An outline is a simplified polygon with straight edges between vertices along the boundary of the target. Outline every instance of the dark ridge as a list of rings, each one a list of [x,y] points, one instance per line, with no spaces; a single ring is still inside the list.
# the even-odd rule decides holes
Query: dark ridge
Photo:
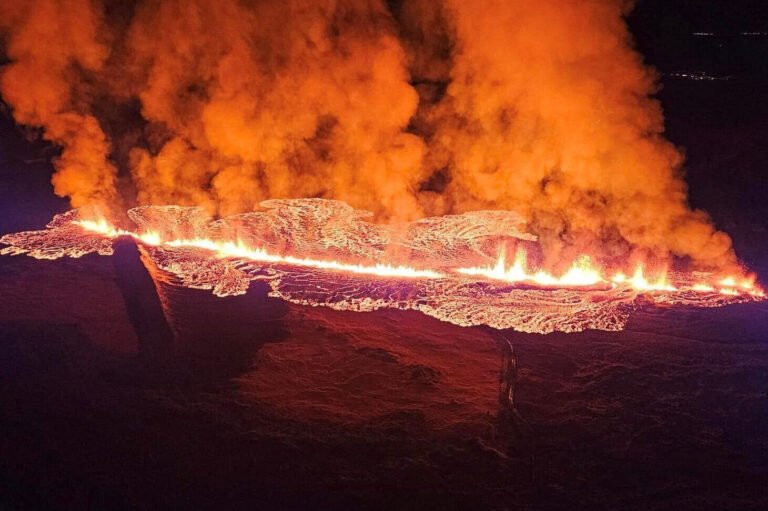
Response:
[[[153,281],[141,260],[140,252],[134,240],[128,239],[122,239],[115,243],[112,260],[118,286],[123,297],[128,315],[139,342],[139,353],[152,358],[161,357],[168,352],[173,342],[173,334],[164,313]]]

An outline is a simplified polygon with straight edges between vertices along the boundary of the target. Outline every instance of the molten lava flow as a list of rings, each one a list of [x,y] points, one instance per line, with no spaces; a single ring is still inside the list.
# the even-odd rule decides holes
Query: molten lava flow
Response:
[[[581,255],[563,275],[556,277],[547,271],[541,270],[531,273],[527,269],[527,255],[525,249],[519,248],[516,253],[514,264],[508,268],[505,265],[505,254],[503,250],[493,267],[483,267],[461,268],[455,270],[459,273],[472,276],[480,276],[514,283],[521,282],[544,287],[571,287],[594,286],[605,282],[600,272],[593,264],[590,257],[586,255]]]
[[[242,241],[218,241],[206,238],[162,240],[156,232],[147,232],[140,234],[133,232],[115,228],[103,219],[98,221],[76,221],[83,229],[112,238],[123,236],[130,236],[148,245],[176,248],[196,248],[211,251],[221,258],[231,258],[270,263],[283,263],[295,266],[347,272],[358,274],[403,278],[425,278],[432,279],[444,277],[440,273],[430,270],[422,270],[400,265],[383,264],[379,263],[374,265],[349,264],[332,260],[328,261],[315,259],[276,255],[259,248],[253,249],[244,245]]]
[[[39,259],[54,259],[65,256],[76,257],[91,253],[112,254],[112,242],[121,236],[135,238],[162,284],[210,290],[219,297],[246,293],[252,280],[267,280],[273,296],[298,304],[326,306],[342,310],[368,311],[384,307],[418,311],[461,326],[483,325],[541,333],[590,329],[621,330],[642,295],[649,303],[711,307],[762,300],[766,296],[751,276],[719,276],[671,271],[648,275],[641,264],[628,273],[612,271],[585,254],[577,258],[560,273],[534,265],[519,242],[534,243],[536,238],[519,230],[520,217],[511,212],[477,212],[425,219],[397,228],[365,222],[364,215],[341,202],[315,199],[267,201],[261,205],[267,210],[212,221],[202,209],[171,206],[133,208],[127,215],[139,226],[134,230],[121,229],[102,219],[83,218],[78,209],[55,217],[46,230],[8,234],[0,239],[6,246],[0,254],[26,254]],[[488,254],[494,247],[507,246],[514,242],[518,249],[510,265],[503,250],[495,257]]]
[[[561,288],[593,287],[603,285],[618,287],[627,287],[640,292],[673,292],[683,290],[693,292],[709,293],[718,292],[724,295],[736,296],[747,294],[757,297],[763,297],[765,293],[754,285],[754,279],[746,279],[739,282],[733,277],[727,277],[714,284],[700,282],[691,284],[683,282],[677,286],[668,282],[665,272],[651,281],[645,276],[643,266],[639,264],[630,278],[622,272],[618,272],[610,279],[604,277],[604,271],[596,267],[589,256],[581,255],[575,260],[566,272],[559,276],[555,276],[545,270],[529,271],[527,254],[524,248],[518,248],[513,265],[507,267],[503,250],[493,266],[458,268],[457,272],[466,275],[483,277],[513,283],[523,283],[534,286]]]
[[[643,267],[638,264],[632,276],[628,278],[624,273],[617,273],[611,281],[618,285],[628,285],[638,290],[645,291],[677,291],[678,288],[668,283],[665,272],[652,283],[645,277]],[[696,285],[690,287],[691,290],[695,291],[699,290]],[[704,287],[702,289],[710,287],[699,284]]]
[[[241,241],[220,241],[206,238],[162,240],[157,232],[148,231],[141,234],[113,227],[105,219],[96,221],[80,220],[73,222],[86,230],[112,238],[130,236],[147,245],[171,248],[195,248],[210,251],[220,258],[229,258],[267,263],[273,263],[383,277],[435,279],[445,278],[445,274],[431,269],[419,269],[408,266],[379,263],[371,265],[345,263],[334,260],[325,260],[273,254],[262,248],[250,248]],[[494,266],[451,269],[456,273],[472,276],[481,276],[513,283],[520,283],[547,288],[568,288],[591,287],[603,285],[626,286],[641,292],[663,291],[674,292],[679,288],[667,282],[665,273],[652,282],[645,277],[642,266],[637,266],[633,275],[628,278],[622,273],[618,273],[609,281],[587,255],[580,255],[563,275],[556,276],[544,270],[528,271],[527,252],[522,248],[518,248],[513,266],[506,267],[503,249]],[[705,283],[701,283],[685,286],[687,290],[695,292],[718,292],[725,295],[738,296],[743,293],[763,296],[762,290],[754,288],[753,281],[747,280],[738,283],[735,277],[727,277],[719,281],[719,289]]]

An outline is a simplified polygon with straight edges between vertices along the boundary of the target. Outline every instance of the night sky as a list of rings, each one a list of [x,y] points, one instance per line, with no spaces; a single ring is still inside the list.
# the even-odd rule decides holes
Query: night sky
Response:
[[[685,148],[686,160],[685,168],[692,206],[706,209],[720,226],[732,234],[739,254],[761,269],[766,269],[765,253],[757,247],[767,242],[768,196],[768,103],[764,100],[768,86],[768,3],[760,1],[685,1],[641,0],[629,20],[639,50],[661,74],[661,89],[658,94],[665,111],[667,135],[674,143]],[[682,73],[699,79],[682,77]]]

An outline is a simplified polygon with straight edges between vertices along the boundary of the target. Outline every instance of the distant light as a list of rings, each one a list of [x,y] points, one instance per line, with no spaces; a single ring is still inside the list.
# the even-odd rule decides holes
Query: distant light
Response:
[[[669,77],[687,79],[697,81],[725,81],[729,80],[733,77],[729,75],[723,76],[712,75],[702,71],[693,71],[685,72],[679,71],[681,72],[676,72],[664,73],[663,75]]]

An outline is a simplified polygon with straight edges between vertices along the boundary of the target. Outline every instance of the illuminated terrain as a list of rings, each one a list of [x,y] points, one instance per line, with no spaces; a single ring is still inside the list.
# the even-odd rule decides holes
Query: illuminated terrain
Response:
[[[273,296],[298,304],[329,307],[339,310],[368,311],[385,308],[417,311],[459,326],[483,325],[532,333],[573,332],[588,329],[621,330],[637,305],[644,301],[656,304],[712,307],[764,299],[765,295],[751,277],[727,277],[698,273],[667,272],[647,276],[641,265],[609,273],[586,255],[580,256],[561,274],[531,268],[524,244],[535,244],[535,237],[523,231],[523,221],[515,212],[485,211],[423,219],[398,228],[365,222],[365,214],[341,202],[320,199],[270,200],[262,204],[266,211],[243,214],[212,221],[201,208],[170,206],[137,207],[127,212],[137,230],[118,229],[102,219],[91,220],[77,209],[55,217],[46,229],[2,236],[3,254],[25,254],[42,260],[91,254],[111,255],[115,238],[134,237],[142,248],[146,263],[155,267],[163,280],[185,287],[210,290],[219,297],[245,294],[253,280],[267,280]],[[504,247],[517,244],[513,263],[507,263]]]

